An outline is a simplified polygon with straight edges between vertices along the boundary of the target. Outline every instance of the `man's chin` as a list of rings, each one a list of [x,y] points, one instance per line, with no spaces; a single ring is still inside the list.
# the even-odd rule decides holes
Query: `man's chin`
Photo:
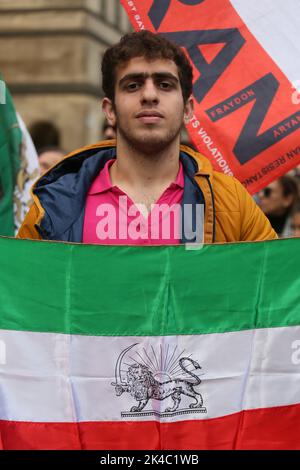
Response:
[[[152,131],[147,131],[142,134],[138,135],[127,136],[126,141],[127,140],[131,147],[145,154],[150,154],[157,153],[162,151],[171,145],[177,138],[178,134],[174,135],[166,135],[165,133]]]
[[[172,141],[165,140],[160,138],[154,139],[145,139],[147,138],[136,141],[132,146],[142,153],[152,155],[152,154],[156,154],[163,151],[165,149],[171,145]]]

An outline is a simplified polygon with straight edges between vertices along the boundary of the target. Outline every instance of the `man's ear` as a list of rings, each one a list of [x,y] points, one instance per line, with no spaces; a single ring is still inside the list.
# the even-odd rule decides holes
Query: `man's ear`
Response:
[[[116,125],[116,116],[114,106],[112,102],[109,98],[105,97],[104,98],[102,102],[102,110],[105,115],[108,122],[111,126],[115,127]]]
[[[194,102],[192,97],[189,97],[184,107],[184,123],[187,125],[192,118],[194,113]]]

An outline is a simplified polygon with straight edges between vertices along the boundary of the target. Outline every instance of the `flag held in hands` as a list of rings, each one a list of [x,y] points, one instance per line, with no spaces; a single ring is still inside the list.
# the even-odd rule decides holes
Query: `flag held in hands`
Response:
[[[94,246],[8,239],[0,239],[0,444],[6,449],[300,449],[300,320],[299,309],[300,283],[299,276],[300,252],[298,239],[251,243],[204,246],[202,250],[188,251],[182,246],[136,247]]]

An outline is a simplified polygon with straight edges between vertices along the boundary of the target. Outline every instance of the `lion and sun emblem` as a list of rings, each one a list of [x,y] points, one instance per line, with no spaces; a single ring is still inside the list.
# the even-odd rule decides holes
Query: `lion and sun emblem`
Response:
[[[115,381],[111,385],[115,387],[115,392],[118,397],[124,393],[128,393],[136,403],[131,407],[130,412],[121,412],[122,417],[142,414],[143,416],[152,415],[166,416],[199,412],[206,413],[207,411],[203,404],[203,399],[202,394],[198,391],[198,387],[201,383],[201,379],[199,378],[201,367],[197,361],[188,356],[184,355],[185,351],[178,353],[178,347],[171,349],[168,345],[164,353],[161,348],[158,354],[152,346],[149,350],[138,348],[134,351],[133,348],[137,347],[139,343],[135,343],[122,351],[118,358],[115,368]],[[168,406],[162,406],[163,411],[160,412],[149,408],[149,401],[156,400],[161,403],[168,399]],[[190,401],[187,408],[181,408],[182,397]]]

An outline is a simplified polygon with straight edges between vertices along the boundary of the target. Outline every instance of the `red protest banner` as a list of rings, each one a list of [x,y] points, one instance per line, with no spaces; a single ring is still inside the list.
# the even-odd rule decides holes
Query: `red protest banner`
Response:
[[[252,195],[253,194],[300,163],[300,107],[299,100],[292,100],[293,93],[292,84],[272,57],[255,37],[233,5],[236,0],[121,0],[135,29],[147,29],[161,34],[180,45],[184,49],[192,64],[194,71],[194,90],[195,112],[193,118],[187,127],[191,138],[200,151],[210,159],[216,169],[238,178]],[[276,35],[276,31],[266,31],[266,34]],[[291,56],[290,61],[298,59]]]

